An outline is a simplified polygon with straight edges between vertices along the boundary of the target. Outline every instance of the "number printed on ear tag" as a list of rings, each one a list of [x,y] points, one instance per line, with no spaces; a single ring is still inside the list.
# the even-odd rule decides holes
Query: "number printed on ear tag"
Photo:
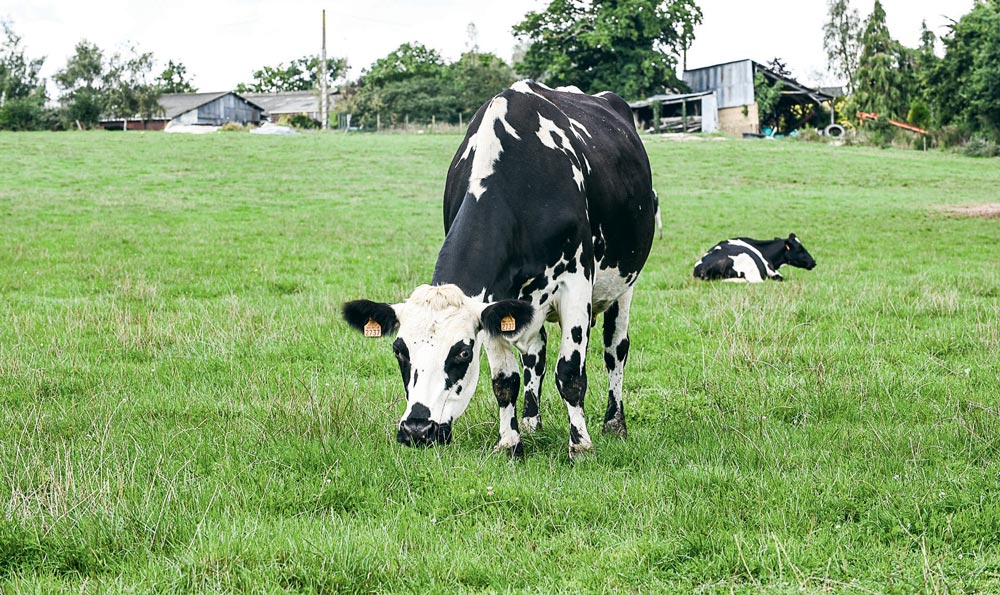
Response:
[[[509,314],[500,320],[500,330],[503,332],[513,332],[516,328],[516,324],[515,319]]]
[[[369,320],[364,327],[364,336],[369,337],[380,337],[382,334],[382,329],[380,324],[373,320]]]

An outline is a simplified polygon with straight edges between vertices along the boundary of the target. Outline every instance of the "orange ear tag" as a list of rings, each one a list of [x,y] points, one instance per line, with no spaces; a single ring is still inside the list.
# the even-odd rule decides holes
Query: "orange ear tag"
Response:
[[[515,319],[509,314],[500,320],[500,330],[503,332],[513,332],[516,328],[516,324]]]
[[[380,324],[371,319],[364,325],[364,337],[381,337],[382,333],[382,329]]]

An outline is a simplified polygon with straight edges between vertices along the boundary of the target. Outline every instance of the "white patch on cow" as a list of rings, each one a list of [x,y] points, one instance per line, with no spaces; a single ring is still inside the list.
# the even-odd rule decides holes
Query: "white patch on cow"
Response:
[[[571,118],[568,118],[571,128],[572,132],[576,135],[579,140],[583,141],[583,134],[585,134],[588,138],[592,138],[592,136],[584,125],[577,121]]]
[[[610,267],[602,268],[598,266],[595,272],[594,286],[592,292],[592,300],[593,314],[598,314],[605,311],[623,295],[627,293],[635,279],[623,274],[617,267]]]
[[[770,263],[757,248],[741,240],[735,239],[729,241],[730,246],[731,245],[740,247],[753,254],[761,260],[759,261],[764,262],[765,272],[768,277],[772,277],[776,275],[776,271],[772,268]],[[757,277],[760,277],[759,269],[756,268],[756,263],[754,263],[754,269]],[[736,261],[734,256],[734,269],[736,266]],[[746,255],[736,255],[739,256],[746,256],[746,258],[752,258]]]
[[[569,85],[567,86],[560,86],[555,88],[556,91],[579,94],[584,94],[582,90],[578,87],[574,85]]]
[[[539,130],[535,133],[544,146],[550,149],[561,151],[568,156],[572,157],[570,164],[572,169],[574,181],[580,190],[584,190],[584,181],[583,172],[577,164],[580,160],[565,131],[560,128],[554,121],[544,117],[539,114]],[[557,138],[561,141],[558,143],[554,140]]]
[[[484,180],[494,172],[494,165],[503,151],[502,143],[495,131],[495,123],[500,122],[507,133],[517,140],[521,140],[515,129],[506,121],[507,105],[507,98],[498,95],[490,103],[484,113],[478,129],[471,139],[466,150],[466,154],[475,146],[469,185],[469,191],[478,202],[485,190]]]
[[[761,276],[757,263],[752,256],[748,254],[740,253],[729,257],[733,263],[733,269],[741,276],[737,278],[724,279],[731,282],[761,282],[764,280]]]
[[[480,314],[484,305],[469,298],[455,285],[432,286],[420,285],[405,302],[393,306],[400,323],[398,335],[406,344],[410,355],[411,377],[407,406],[403,419],[408,417],[414,404],[419,403],[431,410],[430,420],[439,423],[449,423],[461,415],[467,407],[479,379]],[[453,344],[467,340],[472,346],[473,354],[466,376],[446,390],[445,361]]]

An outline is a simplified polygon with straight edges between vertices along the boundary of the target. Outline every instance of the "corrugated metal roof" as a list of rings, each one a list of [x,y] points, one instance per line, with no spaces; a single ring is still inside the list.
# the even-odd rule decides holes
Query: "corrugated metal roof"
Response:
[[[320,109],[320,95],[318,91],[299,91],[295,92],[273,93],[245,93],[245,97],[264,108],[268,114],[318,113]],[[337,93],[331,92],[330,97],[334,97]],[[334,103],[330,101],[331,108]]]
[[[159,102],[164,111],[163,117],[167,119],[172,119],[182,114],[212,102],[224,96],[231,94],[262,110],[265,109],[257,102],[248,100],[245,96],[234,93],[230,91],[225,92],[203,93],[189,93],[167,94],[161,95]]]

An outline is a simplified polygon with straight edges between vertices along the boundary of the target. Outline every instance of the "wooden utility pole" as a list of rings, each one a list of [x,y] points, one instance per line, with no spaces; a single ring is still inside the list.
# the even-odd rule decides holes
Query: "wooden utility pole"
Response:
[[[322,11],[322,47],[320,57],[320,109],[321,129],[325,130],[329,128],[328,102],[329,96],[327,85],[327,80],[328,76],[327,69],[326,38],[326,12],[324,8]]]

